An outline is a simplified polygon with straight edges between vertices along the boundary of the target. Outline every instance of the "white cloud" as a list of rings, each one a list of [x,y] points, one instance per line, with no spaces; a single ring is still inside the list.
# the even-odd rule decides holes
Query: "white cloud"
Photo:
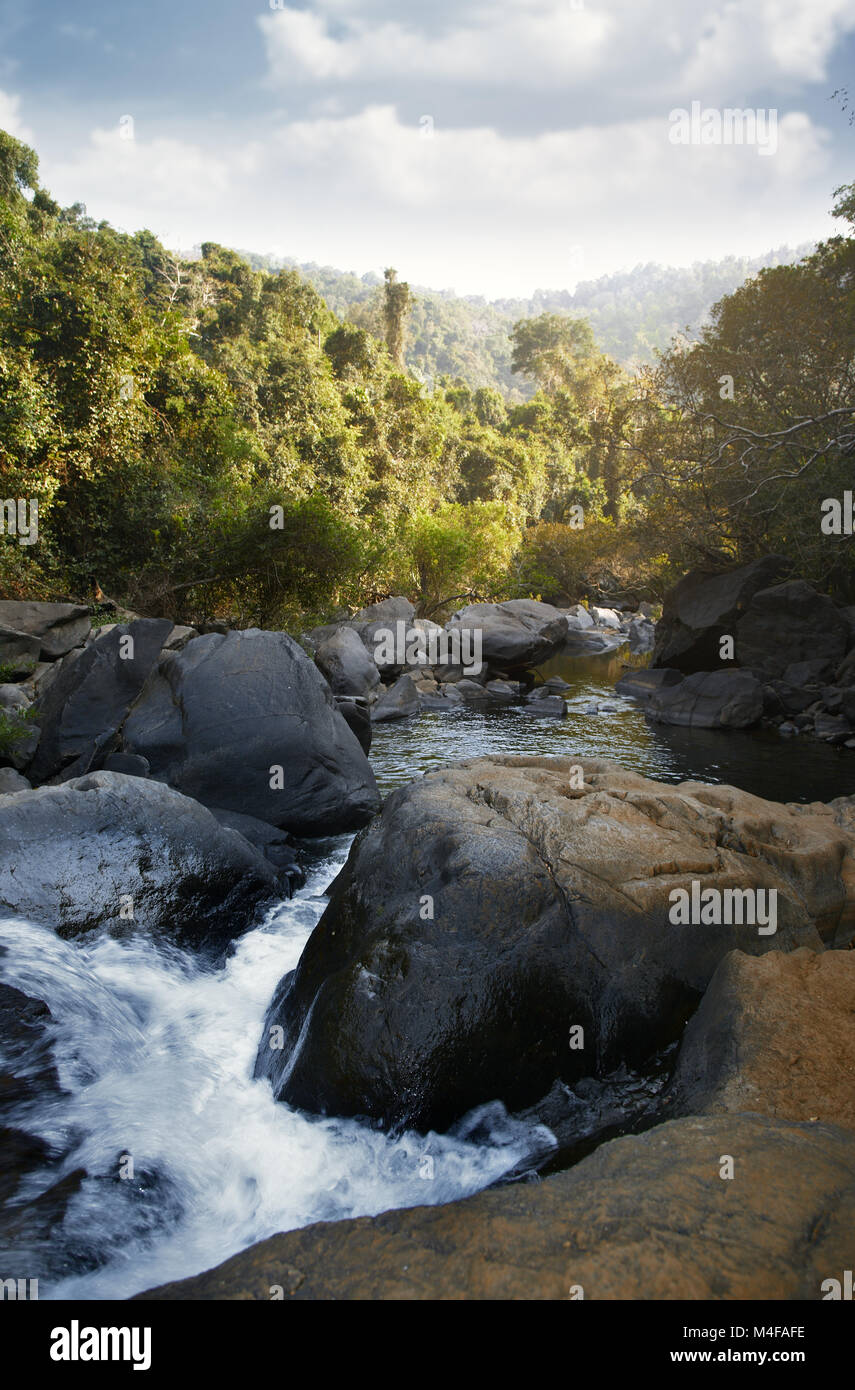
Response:
[[[63,201],[84,200],[91,213],[132,231],[143,224],[183,248],[205,239],[364,271],[393,263],[413,283],[456,287],[460,293],[529,294],[536,286],[569,287],[574,281],[647,260],[684,264],[733,252],[760,252],[780,243],[805,241],[823,232],[830,195],[825,135],[804,113],[790,112],[779,120],[777,154],[763,158],[751,147],[673,146],[666,116],[511,139],[488,127],[437,131],[426,140],[416,125],[404,124],[392,106],[374,106],[354,115],[279,123],[265,138],[208,153],[192,144],[166,140],[121,141],[117,131],[97,131],[79,157],[44,170],[45,183]]]
[[[20,98],[14,95],[0,90],[0,128],[16,138],[26,143],[31,143],[34,137],[32,132],[22,121],[20,117]]]
[[[698,42],[685,71],[685,83],[700,90],[716,89],[723,83],[742,85],[784,80],[797,84],[822,81],[826,76],[828,61],[835,46],[841,37],[855,28],[855,0],[760,0],[728,0],[709,17],[709,30]]]
[[[587,9],[571,0],[508,0],[491,5],[460,5],[456,21],[434,34],[416,25],[379,17],[373,22],[357,16],[344,21],[343,33],[334,34],[323,13],[285,8],[258,19],[265,38],[272,75],[279,83],[304,80],[377,81],[392,82],[415,78],[483,84],[511,82],[515,87],[551,86],[600,63],[614,29],[614,20],[599,6]],[[341,28],[341,17],[334,12],[335,28]]]
[[[507,83],[515,90],[554,91],[569,83],[589,88],[607,76],[621,99],[687,89],[710,97],[718,90],[731,99],[742,87],[782,81],[794,84],[823,80],[834,45],[855,27],[855,0],[718,0],[705,8],[677,0],[460,0],[446,12],[429,4],[418,18],[401,21],[399,1],[374,4],[372,14],[341,0],[317,0],[311,11],[287,6],[258,18],[266,43],[271,78],[276,84],[384,82],[387,92],[397,84],[418,79],[482,87]]]

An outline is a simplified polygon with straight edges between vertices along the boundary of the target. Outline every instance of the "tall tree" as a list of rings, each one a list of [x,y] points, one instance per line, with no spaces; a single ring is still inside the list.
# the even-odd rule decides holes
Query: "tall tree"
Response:
[[[397,280],[397,271],[391,267],[384,270],[383,318],[387,348],[394,362],[400,367],[403,363],[404,342],[406,318],[413,301],[413,297],[408,284]]]

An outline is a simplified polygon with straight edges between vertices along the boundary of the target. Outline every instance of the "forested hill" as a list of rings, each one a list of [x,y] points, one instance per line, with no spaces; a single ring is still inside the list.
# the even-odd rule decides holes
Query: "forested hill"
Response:
[[[414,286],[417,302],[411,311],[405,348],[406,365],[413,374],[430,383],[443,375],[462,378],[472,386],[488,386],[500,390],[511,402],[526,399],[534,389],[512,373],[510,331],[514,322],[549,312],[585,316],[589,321],[600,349],[629,369],[653,362],[656,351],[667,349],[674,335],[688,328],[693,332],[707,321],[713,304],[765,267],[794,263],[813,249],[808,243],[795,248],[784,246],[759,257],[728,257],[677,269],[649,262],[618,273],[579,283],[575,290],[539,290],[530,298],[492,301]],[[372,271],[362,277],[330,267],[241,252],[255,269],[296,268],[315,287],[338,318],[351,320],[383,336],[379,318],[383,278]]]

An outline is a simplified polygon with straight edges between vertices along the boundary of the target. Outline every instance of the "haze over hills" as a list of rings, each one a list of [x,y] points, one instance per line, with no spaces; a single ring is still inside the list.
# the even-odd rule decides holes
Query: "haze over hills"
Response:
[[[688,329],[691,336],[703,325],[713,305],[762,268],[795,262],[814,249],[809,242],[796,247],[783,246],[758,257],[735,257],[698,262],[685,269],[649,263],[578,284],[574,290],[538,290],[528,299],[488,300],[412,285],[416,300],[408,319],[405,358],[409,371],[429,384],[441,376],[460,377],[473,387],[492,386],[514,402],[530,397],[533,387],[511,371],[511,346],[508,335],[514,321],[549,312],[588,317],[600,348],[630,370],[653,362],[657,351],[666,349],[674,336]],[[318,291],[334,313],[382,335],[379,318],[381,276],[374,271],[361,276],[326,266],[240,251],[255,269],[296,268]],[[406,278],[406,267],[398,267],[401,278]]]

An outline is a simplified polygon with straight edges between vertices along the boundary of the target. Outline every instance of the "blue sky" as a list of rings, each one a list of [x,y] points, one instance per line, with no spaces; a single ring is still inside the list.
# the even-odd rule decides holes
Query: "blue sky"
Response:
[[[128,231],[147,225],[172,245],[187,248],[207,239],[365,272],[393,264],[414,283],[495,297],[556,288],[651,259],[678,265],[728,254],[750,254],[827,235],[833,187],[855,178],[855,129],[830,93],[855,77],[855,0],[508,0],[437,0],[429,5],[401,0],[268,0],[145,0],[145,4],[0,0],[0,125],[36,146],[46,186],[63,202],[77,201]],[[775,152],[764,157],[756,146],[676,145],[669,139],[670,113],[695,101],[716,111],[726,107],[776,112]]]

